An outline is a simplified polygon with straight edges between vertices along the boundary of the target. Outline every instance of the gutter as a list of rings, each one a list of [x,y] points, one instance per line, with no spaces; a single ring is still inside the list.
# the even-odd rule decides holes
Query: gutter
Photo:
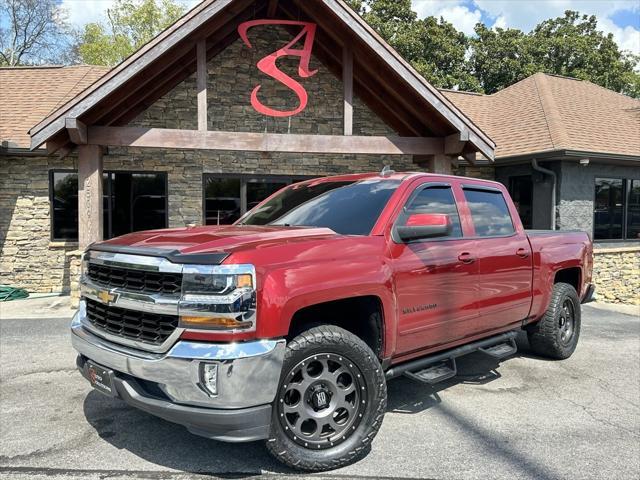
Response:
[[[556,173],[551,170],[542,167],[538,165],[537,161],[534,157],[531,161],[532,168],[537,171],[552,178],[552,197],[551,204],[552,202],[551,211],[551,230],[556,230],[556,193],[557,177]]]

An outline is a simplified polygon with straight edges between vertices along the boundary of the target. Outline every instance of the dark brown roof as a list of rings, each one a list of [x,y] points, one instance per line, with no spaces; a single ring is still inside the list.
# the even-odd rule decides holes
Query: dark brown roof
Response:
[[[110,69],[104,67],[80,65],[65,67],[56,66],[50,67],[8,67],[0,68],[0,142],[7,142],[10,148],[28,148],[30,144],[29,129],[63,104],[80,93],[92,84]]]
[[[577,151],[640,157],[640,101],[612,91],[589,82],[566,77],[538,73],[492,95],[480,95],[463,92],[443,91],[444,95],[458,106],[496,142],[496,159],[552,151]]]

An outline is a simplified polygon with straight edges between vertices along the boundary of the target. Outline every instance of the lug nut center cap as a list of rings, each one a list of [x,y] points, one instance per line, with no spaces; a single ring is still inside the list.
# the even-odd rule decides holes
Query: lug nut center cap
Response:
[[[329,392],[323,389],[314,392],[311,396],[311,402],[313,407],[316,411],[324,409],[329,406],[331,397]]]

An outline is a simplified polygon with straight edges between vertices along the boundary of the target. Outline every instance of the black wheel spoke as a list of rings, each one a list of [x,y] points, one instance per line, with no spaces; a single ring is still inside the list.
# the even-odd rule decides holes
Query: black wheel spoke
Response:
[[[334,354],[319,354],[309,357],[295,366],[285,377],[288,381],[283,384],[279,397],[278,406],[279,416],[287,434],[298,444],[310,449],[329,448],[348,438],[356,428],[362,416],[361,412],[366,405],[362,400],[365,396],[364,381],[358,367],[348,358]]]

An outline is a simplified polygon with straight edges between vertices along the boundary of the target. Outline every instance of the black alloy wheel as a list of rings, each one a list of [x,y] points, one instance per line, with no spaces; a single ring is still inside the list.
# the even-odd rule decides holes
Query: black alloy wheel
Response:
[[[271,435],[267,443],[268,450],[279,461],[292,468],[307,471],[323,471],[337,468],[350,464],[367,454],[382,422],[386,409],[387,393],[385,376],[378,358],[364,341],[344,329],[331,325],[310,328],[292,339],[287,345],[280,383],[272,411]]]

